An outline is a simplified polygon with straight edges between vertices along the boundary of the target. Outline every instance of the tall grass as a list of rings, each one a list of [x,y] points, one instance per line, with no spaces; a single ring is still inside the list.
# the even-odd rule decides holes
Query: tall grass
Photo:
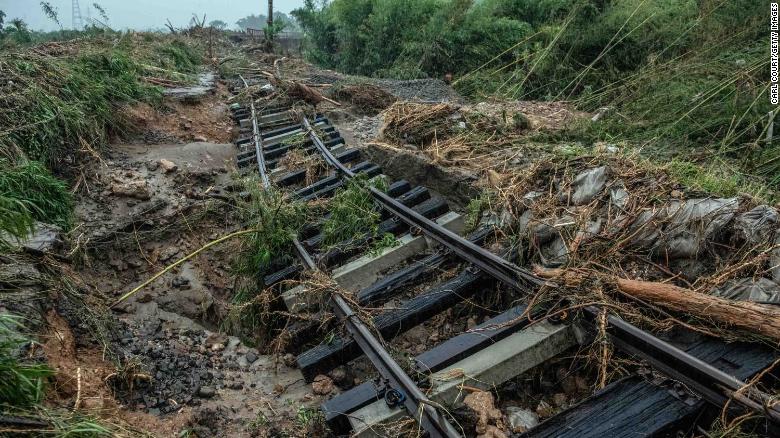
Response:
[[[26,362],[20,359],[20,348],[30,341],[20,334],[21,321],[19,317],[5,313],[0,313],[0,406],[19,408],[29,407],[40,402],[43,396],[46,378],[52,375],[52,371],[43,365]]]

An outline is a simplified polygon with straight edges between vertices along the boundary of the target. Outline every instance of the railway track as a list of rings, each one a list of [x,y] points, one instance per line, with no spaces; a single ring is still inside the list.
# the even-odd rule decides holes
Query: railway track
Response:
[[[463,387],[494,388],[564,352],[588,342],[599,319],[604,317],[612,343],[624,353],[652,367],[654,378],[633,377],[619,381],[527,432],[523,436],[638,436],[652,436],[691,422],[709,407],[764,416],[768,430],[776,431],[780,413],[767,394],[745,389],[747,379],[774,361],[774,354],[759,346],[743,344],[726,345],[716,340],[685,335],[663,340],[595,307],[585,307],[563,319],[544,319],[554,309],[528,309],[523,304],[505,310],[475,328],[443,342],[413,358],[411,370],[400,365],[386,347],[386,342],[447,309],[494,288],[509,288],[519,297],[526,297],[539,287],[556,287],[511,262],[511,249],[498,255],[484,248],[496,236],[490,223],[463,237],[463,218],[451,211],[445,200],[424,187],[412,187],[406,180],[392,181],[387,191],[369,188],[376,205],[383,210],[379,231],[396,235],[400,245],[377,254],[361,251],[371,243],[372,235],[345,249],[325,249],[317,220],[303,228],[293,243],[300,261],[266,276],[266,286],[280,285],[284,280],[299,279],[305,271],[316,271],[328,276],[343,289],[353,292],[358,306],[379,306],[413,286],[424,284],[444,265],[462,264],[454,276],[405,301],[402,306],[383,311],[365,322],[337,290],[330,294],[327,304],[347,333],[298,353],[297,364],[307,381],[365,355],[379,376],[372,382],[363,383],[325,402],[321,407],[334,434],[376,435],[378,425],[404,416],[412,418],[429,437],[463,435],[446,408],[462,402]],[[287,189],[292,196],[304,201],[330,198],[350,180],[362,174],[372,177],[382,174],[381,168],[365,159],[359,150],[349,148],[336,127],[321,113],[309,120],[284,106],[257,109],[253,103],[246,107],[235,106],[232,114],[243,130],[238,145],[237,161],[239,168],[258,172],[266,190],[273,185]],[[295,149],[326,164],[328,171],[321,175],[310,175],[311,169],[285,169],[282,158]],[[302,285],[281,292],[288,311],[323,315],[325,311],[306,301]],[[304,323],[292,329],[292,345],[301,345],[319,333],[316,324]],[[248,87],[250,83],[266,83],[264,78],[241,79],[233,88]],[[445,378],[455,369],[462,373],[457,379]],[[299,140],[294,144],[287,141],[294,136]],[[529,319],[544,321],[529,324]]]

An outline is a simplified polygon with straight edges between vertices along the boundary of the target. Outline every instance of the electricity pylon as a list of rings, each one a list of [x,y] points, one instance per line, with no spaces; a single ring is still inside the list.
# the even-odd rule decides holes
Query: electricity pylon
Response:
[[[75,30],[82,30],[84,26],[82,17],[80,9],[79,0],[72,0],[72,25]]]

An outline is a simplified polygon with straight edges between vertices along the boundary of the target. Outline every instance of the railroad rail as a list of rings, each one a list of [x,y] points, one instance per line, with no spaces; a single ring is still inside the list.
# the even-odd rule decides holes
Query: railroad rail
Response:
[[[434,208],[426,210],[409,200],[414,190],[399,183],[400,197],[370,187],[371,195],[393,224],[404,223],[408,229],[420,232],[440,245],[440,249],[420,263],[404,268],[393,278],[378,281],[361,289],[357,296],[361,304],[389,294],[425,274],[428,264],[435,267],[450,257],[458,258],[472,267],[458,276],[456,285],[444,285],[451,288],[470,288],[487,279],[506,285],[526,296],[538,287],[557,287],[503,257],[486,250],[480,245],[488,234],[486,230],[465,238],[433,219],[441,211]],[[772,422],[780,425],[780,410],[771,404],[769,395],[748,387],[746,383],[687,352],[611,314],[607,318],[609,336],[617,347],[629,354],[641,358],[659,372],[682,385],[713,406],[722,407],[732,400],[729,408],[738,413],[747,411],[764,416]],[[351,399],[328,402],[337,410],[340,402],[345,410],[361,408],[380,396],[386,398],[388,405],[401,406],[431,436],[460,436],[434,403],[390,355],[366,323],[362,321],[340,293],[332,293],[328,303],[353,340],[353,345],[345,340],[338,351],[327,358],[330,367],[341,359],[353,358],[358,351],[367,357],[382,377],[382,384],[373,388],[363,385],[355,389]],[[266,188],[270,187],[267,165],[269,157],[277,158],[290,149],[277,140],[284,136],[304,133],[309,140],[301,147],[308,153],[317,153],[336,173],[296,191],[294,195],[304,200],[330,196],[348,180],[360,173],[379,174],[378,167],[366,162],[350,165],[360,154],[347,148],[337,131],[324,116],[317,116],[312,123],[306,116],[296,120],[283,118],[284,108],[273,108],[266,116],[267,123],[258,123],[258,113],[252,102],[247,113],[238,112],[237,117],[250,115],[253,129],[254,158],[246,151],[239,153],[239,164],[256,162]],[[442,369],[453,362],[453,358],[477,351],[525,328],[529,319],[543,319],[550,309],[527,309],[521,306],[509,310],[488,322],[486,332],[477,336],[460,335],[457,348],[448,344],[434,352],[417,358],[417,365],[429,370]],[[265,282],[273,283],[290,278],[305,270],[320,270],[320,266],[345,259],[344,254],[327,253],[316,262],[306,248],[317,244],[316,237],[305,242],[294,239],[294,246],[302,265],[281,271]],[[583,309],[577,321],[593,325],[603,310],[592,306]],[[309,377],[320,369],[304,354],[299,357],[299,366]],[[301,172],[294,170],[277,178],[277,184],[288,185],[302,180]],[[405,319],[393,319],[391,324],[413,324],[421,318],[416,316]],[[337,412],[331,425],[344,424],[343,412]],[[264,149],[262,128],[268,128],[265,134],[271,145]],[[440,308],[432,305],[430,309],[421,312],[422,318]],[[379,332],[384,336],[382,326],[374,321]],[[495,324],[515,322],[496,329]],[[318,355],[316,365],[326,359]],[[243,86],[248,87],[247,81],[242,77]],[[448,348],[458,351],[442,353]]]

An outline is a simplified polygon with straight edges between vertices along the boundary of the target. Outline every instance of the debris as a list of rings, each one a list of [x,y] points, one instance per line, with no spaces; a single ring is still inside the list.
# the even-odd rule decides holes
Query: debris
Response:
[[[522,433],[531,429],[539,424],[539,417],[535,412],[525,409],[517,407],[506,407],[507,418],[509,423],[510,431],[514,433]]]
[[[754,281],[754,278],[742,278],[744,279],[733,280],[728,282],[721,287],[712,292],[714,296],[735,300],[772,304],[780,304],[780,285],[766,278],[760,278]]]
[[[772,234],[777,228],[779,220],[777,209],[765,205],[759,205],[748,211],[739,215],[735,219],[734,227],[744,240],[751,245],[756,245],[768,242]]]
[[[333,391],[334,387],[333,381],[328,376],[324,375],[317,375],[312,383],[312,389],[315,394],[322,395],[328,395]]]
[[[607,179],[607,167],[603,166],[597,168],[591,169],[581,173],[576,177],[572,183],[572,188],[574,192],[571,196],[571,203],[575,205],[581,205],[589,203],[605,186]]]
[[[396,98],[391,94],[379,87],[375,85],[367,83],[359,83],[361,84],[349,85],[335,88],[334,92],[334,96],[341,101],[346,101],[350,103],[363,113],[371,114],[375,114],[385,109],[396,102]]]
[[[780,309],[774,306],[740,301],[734,301],[701,293],[670,284],[619,278],[610,278],[606,281],[616,284],[620,292],[633,297],[641,299],[670,310],[688,314],[692,316],[711,321],[717,324],[738,329],[775,340],[780,340]],[[538,275],[544,278],[565,278],[566,284],[582,282],[585,276],[574,270],[568,271],[560,269],[545,269],[538,266],[534,271]]]

